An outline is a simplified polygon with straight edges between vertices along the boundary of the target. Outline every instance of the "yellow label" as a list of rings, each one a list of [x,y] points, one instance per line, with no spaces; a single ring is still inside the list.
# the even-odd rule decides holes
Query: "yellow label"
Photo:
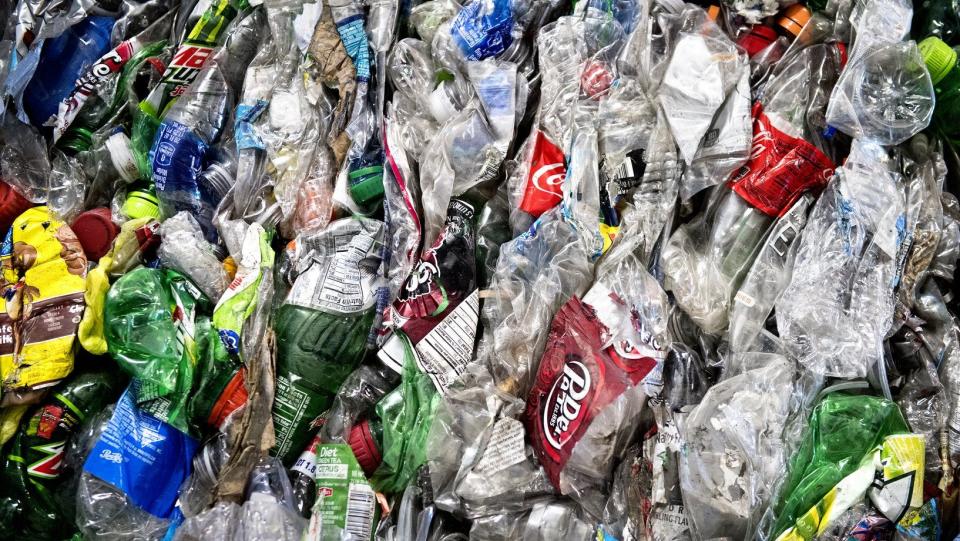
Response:
[[[5,390],[41,388],[53,385],[72,372],[73,362],[72,348],[76,330],[82,316],[87,261],[79,241],[69,226],[53,218],[46,207],[35,207],[23,213],[13,222],[9,240],[0,259],[3,271],[0,286],[3,295],[0,301],[0,372]]]

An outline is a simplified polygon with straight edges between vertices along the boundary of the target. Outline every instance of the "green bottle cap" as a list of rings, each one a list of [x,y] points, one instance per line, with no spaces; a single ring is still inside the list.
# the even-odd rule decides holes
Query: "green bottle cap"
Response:
[[[123,213],[131,219],[146,217],[150,217],[158,220],[160,216],[158,197],[149,192],[141,190],[136,190],[128,193],[126,200],[122,208]]]
[[[348,176],[348,181],[350,193],[356,203],[361,206],[365,206],[375,201],[383,196],[384,192],[382,176],[383,172],[382,166],[371,166],[351,172]]]
[[[920,42],[919,49],[930,74],[932,81],[934,85],[938,84],[954,67],[957,61],[957,53],[947,44],[937,37],[931,36]]]

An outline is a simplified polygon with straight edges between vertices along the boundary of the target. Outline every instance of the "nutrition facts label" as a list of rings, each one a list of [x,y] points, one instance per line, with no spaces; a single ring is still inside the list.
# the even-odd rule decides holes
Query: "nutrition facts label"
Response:
[[[419,342],[414,347],[417,353],[417,363],[421,370],[431,378],[440,393],[445,394],[449,385],[464,371],[472,356],[478,321],[479,299],[476,289]]]

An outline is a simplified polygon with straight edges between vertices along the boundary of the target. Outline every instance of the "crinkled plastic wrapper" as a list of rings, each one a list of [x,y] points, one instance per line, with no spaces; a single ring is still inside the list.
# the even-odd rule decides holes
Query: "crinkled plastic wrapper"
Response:
[[[680,477],[686,514],[690,517],[696,538],[728,537],[734,539],[747,539],[756,528],[761,515],[772,495],[772,487],[782,474],[788,456],[782,437],[788,417],[795,410],[794,389],[795,370],[793,364],[780,355],[749,354],[753,357],[742,365],[749,368],[729,377],[710,388],[703,400],[685,418],[681,428],[684,446],[680,463]]]
[[[904,196],[898,185],[900,174],[882,147],[861,143],[854,151],[815,205],[802,235],[792,278],[776,306],[778,329],[788,351],[808,369],[818,374],[848,378],[864,377],[883,356],[882,342],[892,323],[894,304],[893,289],[902,237],[898,236],[898,225],[905,211]]]

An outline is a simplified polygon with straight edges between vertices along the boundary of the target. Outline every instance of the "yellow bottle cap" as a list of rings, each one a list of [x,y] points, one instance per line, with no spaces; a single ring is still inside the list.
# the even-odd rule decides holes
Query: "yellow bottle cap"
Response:
[[[160,215],[159,205],[159,201],[156,196],[148,192],[140,190],[136,190],[129,193],[122,208],[123,213],[131,219],[147,217],[159,219]]]
[[[957,61],[957,53],[947,44],[935,36],[931,36],[920,42],[918,47],[926,65],[931,77],[932,83],[936,85],[953,69]]]

